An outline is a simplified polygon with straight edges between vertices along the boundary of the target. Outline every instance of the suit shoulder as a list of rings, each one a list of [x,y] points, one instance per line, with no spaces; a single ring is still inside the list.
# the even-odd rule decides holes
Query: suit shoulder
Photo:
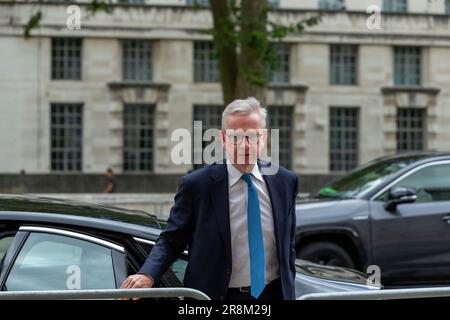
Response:
[[[277,173],[276,174],[280,177],[284,178],[285,179],[294,179],[294,180],[298,179],[297,174],[290,170],[282,166],[271,162],[263,161],[261,159],[260,163],[261,167],[266,167],[273,166],[277,169]]]
[[[215,167],[219,165],[223,165],[224,164],[220,163],[215,162],[215,163],[204,166],[201,168],[192,171],[182,177],[182,182],[190,184],[204,183],[206,179],[208,179],[211,174],[211,172]]]

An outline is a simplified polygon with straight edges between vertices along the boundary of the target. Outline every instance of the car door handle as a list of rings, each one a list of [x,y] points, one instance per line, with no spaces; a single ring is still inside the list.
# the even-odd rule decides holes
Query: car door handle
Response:
[[[443,216],[442,219],[444,221],[445,221],[450,224],[450,215],[445,215],[447,216]]]

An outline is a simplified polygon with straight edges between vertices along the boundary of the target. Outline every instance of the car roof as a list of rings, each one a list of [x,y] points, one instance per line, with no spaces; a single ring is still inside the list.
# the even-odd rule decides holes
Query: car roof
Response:
[[[15,221],[35,223],[39,222],[59,225],[87,227],[103,230],[106,230],[131,234],[137,236],[141,236],[145,237],[149,234],[153,236],[158,234],[164,226],[166,222],[160,220],[155,216],[143,211],[131,210],[110,206],[78,201],[57,199],[30,195],[16,195],[0,194],[0,221]]]
[[[425,162],[444,159],[450,159],[450,152],[438,152],[428,151],[424,151],[422,152],[406,152],[388,155],[382,156],[374,159],[368,162],[367,164],[381,161],[386,160],[392,160],[406,158],[418,158],[417,162],[415,163],[424,161]]]

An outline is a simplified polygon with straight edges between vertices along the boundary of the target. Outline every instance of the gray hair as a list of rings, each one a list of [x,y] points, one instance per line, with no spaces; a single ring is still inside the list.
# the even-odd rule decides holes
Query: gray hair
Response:
[[[228,104],[223,112],[222,117],[222,129],[225,129],[226,125],[226,121],[229,114],[240,114],[245,115],[250,114],[256,112],[260,114],[261,120],[261,127],[264,128],[266,127],[267,110],[261,106],[259,101],[253,97],[249,97],[246,99],[239,99],[235,100]]]

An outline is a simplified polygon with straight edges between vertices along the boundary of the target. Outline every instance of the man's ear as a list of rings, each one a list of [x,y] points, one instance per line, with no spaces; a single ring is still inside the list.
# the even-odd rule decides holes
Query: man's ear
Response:
[[[223,129],[221,130],[220,131],[220,138],[223,145],[224,147],[225,145],[225,130]]]

